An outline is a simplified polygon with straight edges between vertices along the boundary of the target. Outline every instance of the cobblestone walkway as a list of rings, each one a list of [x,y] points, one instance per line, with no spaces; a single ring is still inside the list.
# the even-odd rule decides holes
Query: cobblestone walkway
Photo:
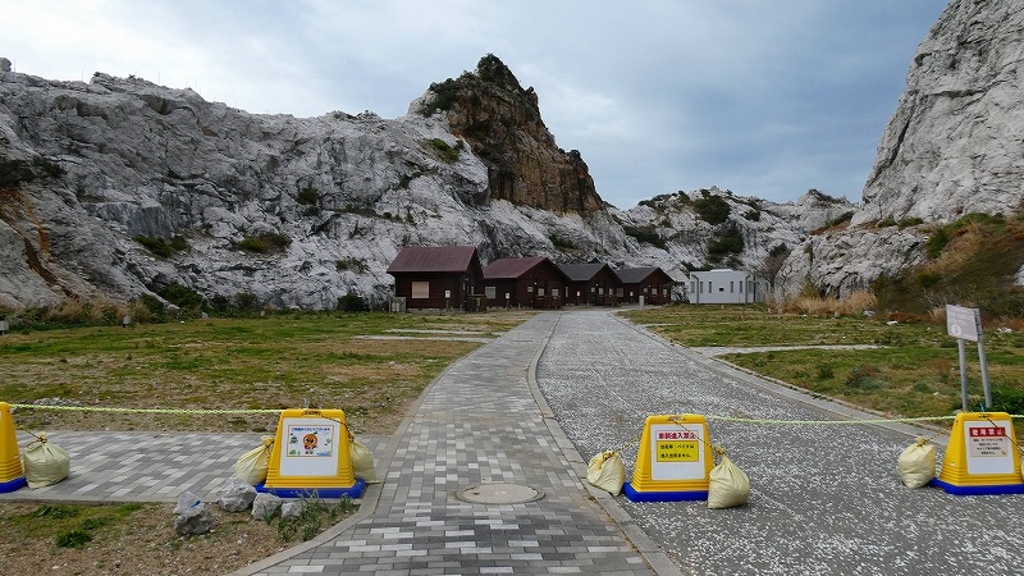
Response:
[[[590,494],[579,478],[578,462],[568,460],[562,448],[572,449],[556,427],[550,428],[527,377],[532,362],[539,354],[559,315],[545,314],[534,318],[456,363],[428,389],[417,408],[392,440],[394,458],[377,466],[388,471],[375,508],[369,517],[354,520],[339,533],[300,552],[289,551],[286,558],[270,560],[247,573],[261,575],[307,573],[339,575],[554,574],[644,575],[653,573],[613,519]],[[489,505],[465,502],[456,497],[460,490],[493,482],[528,486],[544,493],[542,498],[533,502]]]

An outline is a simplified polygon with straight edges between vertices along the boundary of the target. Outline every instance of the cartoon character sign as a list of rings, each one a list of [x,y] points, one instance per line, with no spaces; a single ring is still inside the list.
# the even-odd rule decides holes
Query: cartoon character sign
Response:
[[[307,433],[303,438],[303,445],[306,455],[312,455],[318,443],[318,439],[315,433]]]
[[[333,457],[333,428],[329,426],[297,425],[290,425],[288,429],[288,447],[287,456],[294,457]]]

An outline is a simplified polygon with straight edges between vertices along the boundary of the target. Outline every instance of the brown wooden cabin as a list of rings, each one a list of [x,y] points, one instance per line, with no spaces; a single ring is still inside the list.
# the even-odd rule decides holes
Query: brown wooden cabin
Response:
[[[563,295],[569,279],[548,257],[528,257],[526,258],[508,258],[496,260],[483,268],[483,278],[487,305],[494,307],[528,307],[542,309],[560,308],[563,304]]]
[[[616,295],[616,290],[620,285],[620,281],[614,270],[606,263],[585,263],[583,264],[562,264],[558,267],[569,277],[568,292],[565,298],[565,303],[575,305],[617,305],[619,299]]]
[[[638,303],[640,295],[644,297],[644,303],[654,305],[671,303],[671,288],[675,283],[670,276],[659,267],[643,267],[639,268],[623,268],[615,271],[621,282],[620,300],[625,303]]]
[[[482,269],[476,248],[472,246],[445,246],[439,247],[417,246],[406,246],[398,253],[386,272],[395,278],[395,296],[405,298],[407,309],[460,309],[475,310],[480,308],[476,298],[470,297],[483,294],[483,278]]]

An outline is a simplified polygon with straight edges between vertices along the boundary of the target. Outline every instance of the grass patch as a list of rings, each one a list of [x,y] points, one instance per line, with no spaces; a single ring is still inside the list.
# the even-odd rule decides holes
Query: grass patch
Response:
[[[874,349],[846,350],[799,349],[726,355],[723,359],[762,375],[783,381],[813,393],[839,399],[891,416],[944,416],[961,407],[960,382],[956,341],[946,334],[945,325],[921,321],[889,325],[886,318],[796,314],[773,314],[764,306],[715,306],[676,305],[622,313],[629,319],[683,345],[696,347],[713,346],[746,347],[872,344],[885,347]],[[987,357],[993,390],[993,408],[1015,414],[1024,414],[1024,332],[1001,333],[991,330],[985,336]],[[982,403],[982,387],[976,352],[968,356],[969,404],[977,408]]]
[[[182,323],[113,327],[71,328],[9,334],[0,339],[0,399],[21,405],[43,398],[61,397],[88,406],[131,408],[218,409],[275,409],[306,406],[343,409],[352,416],[348,423],[359,433],[392,434],[407,406],[447,365],[478,347],[480,343],[436,340],[426,337],[408,340],[371,340],[363,337],[393,334],[392,330],[456,330],[498,335],[530,316],[522,312],[490,312],[486,314],[426,315],[371,312],[360,314],[331,313],[276,315],[264,318],[199,319]],[[102,414],[29,409],[20,409],[14,414],[19,425],[29,429],[165,429],[237,432],[268,432],[276,428],[276,415],[248,415],[232,418],[198,415],[180,419],[163,415]]]

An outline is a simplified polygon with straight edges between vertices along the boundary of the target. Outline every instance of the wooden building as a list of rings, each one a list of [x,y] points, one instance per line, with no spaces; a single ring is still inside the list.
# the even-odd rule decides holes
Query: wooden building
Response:
[[[563,296],[569,279],[548,257],[529,257],[525,258],[508,258],[496,260],[483,268],[483,280],[487,306],[511,308],[526,307],[543,309],[560,308],[563,304]]]
[[[446,246],[440,247],[406,246],[399,253],[386,271],[395,278],[395,296],[404,298],[407,309],[480,309],[479,298],[470,297],[483,294],[483,278],[482,269],[476,248],[472,246]]]
[[[617,292],[621,302],[633,304],[638,303],[643,296],[643,303],[653,305],[670,303],[672,286],[676,282],[665,272],[659,267],[641,267],[639,268],[623,268],[615,271],[621,283],[621,292]]]
[[[568,289],[565,299],[565,304],[580,305],[616,305],[618,301],[616,294],[617,289],[620,285],[619,278],[608,264],[602,263],[586,263],[582,264],[562,264],[558,266],[569,279]]]

